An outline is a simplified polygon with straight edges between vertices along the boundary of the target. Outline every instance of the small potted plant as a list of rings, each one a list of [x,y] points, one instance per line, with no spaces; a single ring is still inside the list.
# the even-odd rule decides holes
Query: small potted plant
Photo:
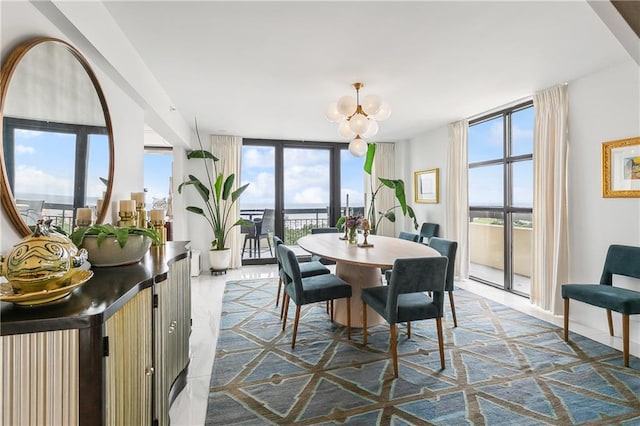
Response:
[[[210,152],[203,149],[196,121],[195,126],[196,134],[200,149],[187,152],[187,159],[203,159],[206,173],[206,181],[204,182],[194,175],[188,175],[189,179],[179,185],[177,192],[181,193],[184,186],[194,186],[202,201],[204,208],[196,206],[187,206],[186,210],[204,217],[209,225],[213,234],[209,256],[212,269],[220,271],[228,268],[231,258],[231,249],[228,245],[227,239],[230,232],[234,227],[243,225],[249,226],[253,223],[241,218],[232,223],[230,218],[233,205],[247,188],[248,183],[234,190],[235,174],[232,173],[226,176],[222,172],[218,172],[216,163],[220,160]]]
[[[72,242],[79,248],[85,248],[88,253],[88,260],[94,266],[100,267],[125,265],[139,262],[148,250],[151,244],[160,242],[160,236],[156,230],[149,228],[127,227],[117,227],[110,224],[95,224],[90,226],[77,228],[70,236]]]

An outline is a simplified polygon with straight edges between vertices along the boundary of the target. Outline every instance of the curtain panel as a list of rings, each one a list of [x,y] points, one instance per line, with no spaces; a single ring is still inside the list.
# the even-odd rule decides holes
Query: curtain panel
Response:
[[[445,218],[444,237],[458,242],[457,260],[455,264],[455,276],[459,279],[467,279],[469,275],[468,216],[468,161],[467,154],[469,121],[465,119],[449,125],[449,141],[447,175],[447,197],[448,201],[445,206]]]
[[[531,297],[531,303],[556,315],[562,314],[561,285],[568,280],[567,176],[568,148],[568,102],[567,85],[563,84],[536,93],[533,98],[535,114],[534,127],[534,193],[533,216],[533,263]]]
[[[211,151],[219,160],[216,165],[218,172],[226,176],[235,173],[235,178],[233,188],[235,191],[241,184],[240,170],[242,142],[242,137],[211,135]],[[242,263],[241,254],[242,241],[241,240],[240,227],[233,227],[228,235],[227,242],[228,247],[232,249],[230,268],[236,268],[241,267]],[[240,211],[239,202],[235,202],[229,215],[228,224],[234,224],[240,217]]]

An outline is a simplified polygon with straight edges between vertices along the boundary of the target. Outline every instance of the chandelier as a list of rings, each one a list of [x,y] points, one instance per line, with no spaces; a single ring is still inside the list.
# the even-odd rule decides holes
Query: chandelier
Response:
[[[336,102],[331,103],[326,110],[325,114],[329,121],[339,123],[338,128],[339,135],[345,139],[350,139],[349,148],[350,153],[355,156],[360,157],[365,155],[367,151],[367,142],[362,138],[370,138],[377,134],[379,127],[377,122],[385,120],[390,117],[391,111],[388,103],[381,101],[380,97],[376,95],[368,95],[364,97],[362,104],[360,104],[359,91],[365,85],[361,82],[357,82],[352,85],[356,91],[356,97],[350,96],[343,96]]]

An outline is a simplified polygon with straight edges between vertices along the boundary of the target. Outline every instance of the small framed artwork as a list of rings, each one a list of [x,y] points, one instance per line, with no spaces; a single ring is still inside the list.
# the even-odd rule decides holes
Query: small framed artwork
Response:
[[[439,169],[437,168],[432,169],[414,172],[414,180],[415,202],[418,203],[439,203]]]
[[[640,137],[625,139],[602,143],[602,174],[603,172],[602,187],[603,197],[608,198],[618,197],[631,198],[640,198]]]

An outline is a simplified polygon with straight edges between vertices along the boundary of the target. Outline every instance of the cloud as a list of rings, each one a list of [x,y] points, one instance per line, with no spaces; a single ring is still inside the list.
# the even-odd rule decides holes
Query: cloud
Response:
[[[18,154],[34,154],[36,151],[34,147],[20,144],[15,145],[15,153]]]
[[[47,132],[31,130],[23,129],[17,129],[15,130],[16,134],[16,139],[21,138],[35,138],[40,136],[46,133]]]
[[[248,169],[248,170],[258,168],[273,168],[274,162],[274,149],[270,147],[265,148],[261,147],[244,147],[242,151],[242,167]]]
[[[46,173],[42,170],[32,166],[18,165],[15,176],[16,193],[25,193],[42,194],[69,195],[73,194],[73,177],[61,177]]]

